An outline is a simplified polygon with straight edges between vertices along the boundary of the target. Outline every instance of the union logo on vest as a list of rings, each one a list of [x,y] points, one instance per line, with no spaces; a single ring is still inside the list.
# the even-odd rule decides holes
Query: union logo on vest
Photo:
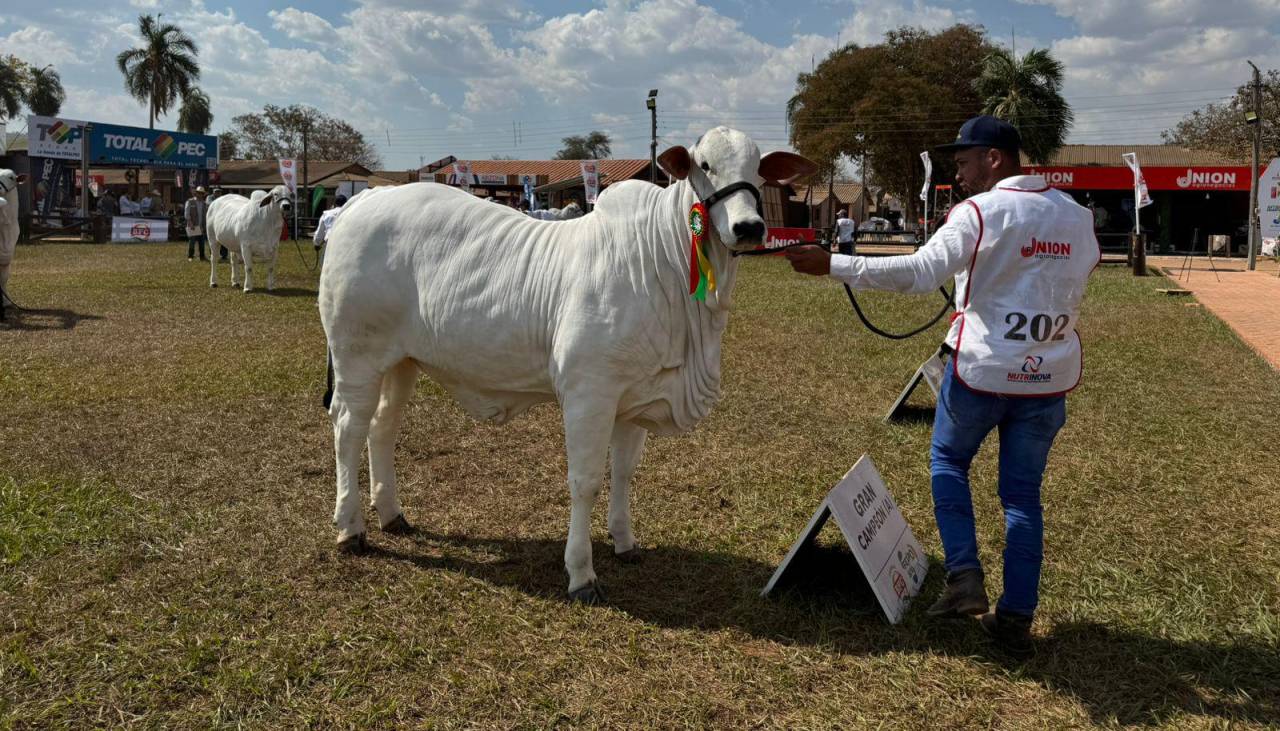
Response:
[[[1063,260],[1071,258],[1072,247],[1071,243],[1040,241],[1033,237],[1030,244],[1021,247],[1021,255],[1025,258]]]

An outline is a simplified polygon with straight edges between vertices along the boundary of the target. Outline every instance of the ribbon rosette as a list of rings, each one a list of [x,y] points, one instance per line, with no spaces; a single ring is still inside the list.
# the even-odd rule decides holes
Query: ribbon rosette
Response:
[[[690,293],[696,301],[705,301],[707,292],[714,292],[716,287],[714,271],[711,264],[704,251],[705,231],[707,216],[706,207],[699,201],[691,207],[689,214],[689,225],[691,233],[690,272]]]

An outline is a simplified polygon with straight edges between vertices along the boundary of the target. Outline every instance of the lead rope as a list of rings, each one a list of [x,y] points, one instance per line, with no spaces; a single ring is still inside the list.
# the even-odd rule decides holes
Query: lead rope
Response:
[[[891,340],[904,340],[920,334],[928,330],[938,323],[947,313],[949,309],[954,309],[954,295],[943,286],[938,289],[944,299],[944,304],[938,314],[925,324],[908,332],[899,334],[889,332],[878,327],[871,322],[861,308],[850,286],[843,284],[845,291],[856,315],[866,328],[875,334]],[[772,254],[796,247],[814,245],[813,242],[797,242],[780,247],[741,252],[731,252],[733,257],[742,256],[752,256]]]

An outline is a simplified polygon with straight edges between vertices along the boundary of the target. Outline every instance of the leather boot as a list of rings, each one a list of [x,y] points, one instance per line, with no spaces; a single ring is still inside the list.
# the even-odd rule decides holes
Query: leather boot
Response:
[[[986,613],[989,608],[984,582],[984,578],[981,569],[967,569],[948,575],[944,590],[939,598],[927,611],[928,616],[939,618],[958,618]]]
[[[1036,653],[1031,628],[1034,617],[1002,611],[998,609],[994,612],[983,615],[980,619],[981,627],[995,642],[1000,647],[1011,656],[1021,659],[1029,658]]]

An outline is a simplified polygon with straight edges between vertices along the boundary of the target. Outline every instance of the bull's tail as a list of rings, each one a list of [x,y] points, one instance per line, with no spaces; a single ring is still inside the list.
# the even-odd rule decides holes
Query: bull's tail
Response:
[[[326,370],[326,390],[322,399],[322,404],[327,411],[330,407],[334,391],[334,372],[331,351],[326,347],[327,372]]]

